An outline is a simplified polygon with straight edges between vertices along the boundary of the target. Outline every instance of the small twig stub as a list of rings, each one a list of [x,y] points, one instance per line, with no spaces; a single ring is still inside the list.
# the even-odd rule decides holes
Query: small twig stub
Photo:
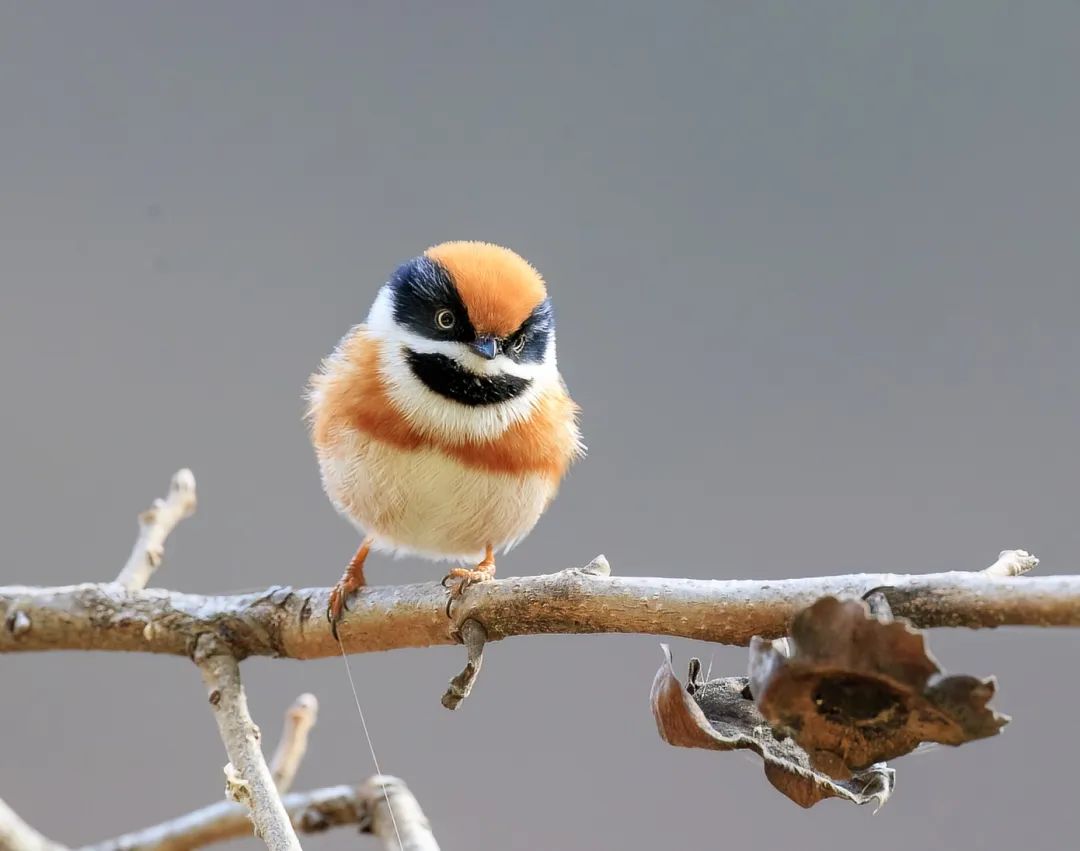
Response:
[[[468,697],[474,685],[482,664],[483,652],[487,636],[483,626],[477,621],[470,619],[463,623],[460,630],[463,643],[467,650],[467,662],[464,670],[453,678],[442,698],[442,705],[451,710],[456,709],[464,699]]]

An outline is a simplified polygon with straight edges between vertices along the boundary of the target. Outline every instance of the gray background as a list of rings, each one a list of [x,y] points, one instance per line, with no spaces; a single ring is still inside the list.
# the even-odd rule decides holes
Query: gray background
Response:
[[[445,238],[481,238],[513,245],[547,275],[560,317],[560,356],[591,450],[533,536],[500,567],[505,576],[580,565],[602,550],[619,574],[759,577],[984,567],[1006,546],[1034,549],[1046,574],[1077,569],[1078,355],[1080,7],[1071,1],[1021,5],[985,1],[957,3],[401,3],[0,3],[0,195],[3,581],[51,584],[113,577],[133,541],[135,516],[183,464],[197,472],[201,510],[171,538],[160,584],[203,592],[334,581],[357,538],[323,498],[301,418],[303,382],[398,262]],[[933,634],[933,647],[948,669],[1000,676],[998,707],[1016,718],[1002,738],[900,760],[897,794],[880,814],[831,801],[805,813],[774,792],[751,757],[666,748],[657,738],[646,697],[661,656],[656,636],[515,639],[491,648],[478,689],[458,714],[437,702],[463,655],[456,647],[357,657],[352,662],[384,769],[408,778],[449,850],[701,847],[1062,848],[1076,830],[1075,737],[1061,732],[1075,715],[1077,635],[1031,629]],[[67,843],[95,839],[181,813],[221,795],[224,757],[196,670],[184,659],[61,654],[2,659],[0,794],[41,830]],[[311,663],[255,660],[244,665],[256,718],[274,740],[283,708],[303,689],[318,694],[323,711],[296,788],[360,780],[372,771],[340,658]],[[694,652],[724,673],[744,670],[745,650],[673,642],[679,671]],[[437,566],[375,558],[367,573],[377,584],[437,578]],[[364,841],[340,831],[306,845],[349,849]]]

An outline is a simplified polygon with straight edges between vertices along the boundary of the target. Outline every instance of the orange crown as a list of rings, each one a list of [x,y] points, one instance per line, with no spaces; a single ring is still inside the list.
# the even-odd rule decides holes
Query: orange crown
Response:
[[[451,277],[466,308],[471,323],[478,334],[505,337],[516,331],[538,305],[546,299],[547,291],[542,277],[529,263],[512,250],[493,244],[477,241],[452,241],[433,246],[424,255],[442,266]]]

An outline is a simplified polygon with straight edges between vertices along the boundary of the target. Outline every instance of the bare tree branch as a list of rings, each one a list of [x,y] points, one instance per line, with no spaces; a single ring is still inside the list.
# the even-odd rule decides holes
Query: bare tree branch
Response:
[[[277,789],[295,832],[305,834],[320,833],[335,827],[354,825],[387,841],[387,831],[394,850],[398,848],[381,783],[385,781],[387,798],[394,809],[404,841],[410,831],[428,837],[429,844],[417,848],[437,848],[422,812],[404,783],[396,778],[377,776],[358,787],[344,785],[286,795],[305,752],[308,735],[316,720],[317,702],[312,694],[302,694],[287,711],[283,732],[271,764],[271,774],[278,778]],[[252,823],[247,808],[231,801],[223,800],[174,819],[79,849],[83,851],[187,851],[220,842],[252,835]],[[24,849],[28,851],[64,851],[56,847],[49,849]]]
[[[336,655],[339,648],[324,618],[330,589],[276,587],[254,594],[207,596],[144,588],[162,556],[164,541],[176,524],[195,509],[195,484],[189,470],[174,476],[169,496],[140,517],[140,535],[117,581],[48,588],[21,586],[0,587],[0,653],[66,649],[136,651],[189,656],[200,666],[230,762],[226,767],[227,794],[247,808],[256,831],[272,851],[300,851],[296,831],[311,832],[350,822],[381,838],[386,846],[428,851],[438,847],[418,803],[399,779],[377,775],[359,788],[337,787],[281,798],[302,759],[317,703],[304,695],[291,712],[271,770],[265,762],[240,679],[239,660],[255,655],[308,659]],[[517,635],[560,633],[645,633],[745,645],[755,636],[778,638],[786,632],[793,616],[822,597],[863,597],[871,593],[879,605],[921,627],[1080,626],[1080,576],[1022,577],[1038,560],[1019,550],[1005,551],[985,570],[921,575],[859,574],[804,579],[719,581],[639,577],[613,578],[602,555],[587,566],[548,575],[483,582],[472,586],[447,619],[445,589],[435,583],[363,588],[338,627],[347,653],[464,642],[469,654],[466,669],[453,680],[443,702],[452,708],[469,693],[479,670],[485,643]],[[223,801],[178,819],[92,847],[97,851],[191,848],[250,832],[243,807]],[[64,851],[25,824],[0,801],[0,851]]]
[[[306,693],[299,696],[286,713],[283,732],[270,763],[270,770],[278,792],[283,794],[290,789],[300,764],[306,752],[309,734],[316,721],[318,709],[318,700],[313,694]]]
[[[99,843],[83,847],[77,851],[185,851],[233,839],[252,836],[252,825],[247,811],[244,807],[229,801],[221,801],[175,819]],[[296,832],[306,834],[320,833],[334,827],[366,824],[369,819],[365,797],[360,788],[343,785],[284,795],[282,802]]]
[[[48,839],[23,821],[4,801],[0,798],[0,851],[66,851],[65,846]]]
[[[227,839],[252,835],[252,825],[247,809],[231,801],[220,801],[178,818],[84,848],[83,851],[148,851],[173,851],[198,847]],[[272,760],[270,769],[280,795],[288,791],[306,751],[308,735],[316,720],[318,704],[313,694],[301,694],[286,712],[283,731]],[[300,829],[298,821],[309,809],[313,814],[327,809],[327,818],[344,810],[343,799],[352,795],[357,809],[360,800],[350,788],[345,786],[302,794],[283,801],[295,828]],[[308,815],[308,821],[312,823],[313,815]]]
[[[271,851],[300,851],[300,845],[287,812],[278,794],[260,746],[260,732],[250,715],[241,681],[238,662],[233,656],[223,651],[214,638],[205,634],[196,649],[195,660],[202,670],[211,706],[230,760],[225,769],[227,794],[234,800],[247,806],[256,832]]]
[[[194,474],[186,468],[180,470],[172,477],[169,492],[165,499],[156,499],[151,507],[139,515],[139,534],[127,562],[116,579],[117,583],[129,591],[142,590],[163,560],[165,540],[180,521],[194,513],[196,506],[196,488]]]
[[[359,790],[369,817],[366,830],[381,839],[386,851],[439,851],[439,847],[433,835],[428,821],[416,799],[401,779],[387,775],[376,775],[369,779]]]
[[[402,781],[392,777],[374,776],[360,787],[338,786],[285,795],[282,801],[295,830],[302,834],[318,834],[335,827],[354,825],[380,838],[386,848],[398,851],[397,840],[382,789],[384,780],[406,851],[438,851],[432,832],[415,798]],[[83,848],[77,851],[184,851],[251,835],[251,824],[245,809],[235,803],[223,801],[170,821]],[[39,851],[65,851],[59,845]]]
[[[309,733],[316,720],[318,704],[313,694],[302,694],[287,712],[283,732],[269,768],[260,747],[261,734],[250,715],[242,685],[236,648],[209,620],[199,629],[195,620],[171,609],[170,602],[183,596],[144,588],[162,559],[165,540],[177,523],[196,509],[195,479],[189,470],[180,470],[172,479],[169,495],[138,516],[140,531],[128,561],[115,582],[73,587],[69,615],[81,624],[76,629],[130,637],[130,631],[120,625],[132,604],[138,609],[152,600],[158,603],[137,626],[144,640],[152,643],[164,638],[175,649],[180,635],[184,650],[200,666],[221,737],[231,761],[225,766],[226,792],[233,802],[222,801],[179,818],[87,848],[103,851],[192,848],[255,832],[272,851],[301,851],[296,832],[314,833],[342,824],[355,824],[383,840],[387,847],[434,851],[438,849],[422,810],[401,779],[379,775],[357,788],[341,786],[280,798],[292,783],[306,751]],[[47,636],[63,620],[55,608],[39,617],[33,598],[46,589],[13,589],[18,600],[0,609],[0,635],[19,641]],[[0,851],[67,851],[29,826],[0,799]],[[98,605],[82,594],[99,595]],[[52,598],[53,604],[66,595],[61,592]],[[276,605],[272,591],[269,604]]]
[[[445,616],[446,591],[436,583],[367,587],[356,594],[339,628],[346,651],[353,653],[457,643],[456,625],[471,619],[483,626],[488,643],[517,635],[560,633],[644,633],[747,646],[753,635],[782,637],[795,613],[823,596],[858,597],[881,588],[896,616],[906,618],[919,627],[1080,626],[1080,576],[1007,577],[984,571],[916,575],[862,574],[779,580],[711,580],[606,576],[589,569],[571,569],[547,575],[496,580],[475,584],[455,607],[453,624]],[[326,657],[340,653],[324,617],[330,589],[276,587],[251,595],[205,596],[151,589],[127,594],[113,585],[87,584],[63,587],[0,587],[0,652],[68,649],[137,651],[191,656],[200,634],[227,636],[229,650],[239,658],[255,655],[301,659]]]
[[[295,832],[306,834],[317,834],[336,827],[353,825],[377,837],[388,850],[399,851],[398,832],[405,851],[439,851],[425,815],[407,785],[397,777],[376,774],[359,787],[343,785],[284,795],[280,801]],[[251,814],[244,804],[223,800],[174,819],[98,843],[82,847],[77,851],[186,851],[237,838],[250,837],[253,833]],[[274,764],[282,769],[278,792],[285,793],[304,754],[308,734],[315,720],[318,705],[311,694],[300,696],[287,712],[284,730],[275,753]],[[21,819],[0,799],[0,851],[69,851],[66,847],[47,839]],[[211,690],[211,701],[218,700],[217,707],[227,703],[226,695],[216,698]]]

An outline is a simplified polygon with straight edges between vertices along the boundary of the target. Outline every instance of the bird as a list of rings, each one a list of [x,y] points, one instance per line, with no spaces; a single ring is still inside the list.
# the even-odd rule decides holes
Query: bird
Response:
[[[379,289],[365,320],[351,328],[308,380],[307,419],[323,488],[334,508],[357,528],[363,539],[330,595],[327,616],[336,639],[347,599],[366,584],[364,565],[370,551],[458,563],[442,579],[448,591],[447,613],[469,586],[495,577],[495,554],[508,552],[531,532],[557,493],[569,467],[586,453],[578,423],[579,411],[557,366],[554,310],[544,279],[530,263],[511,249],[488,242],[463,240],[439,243],[400,265]]]

